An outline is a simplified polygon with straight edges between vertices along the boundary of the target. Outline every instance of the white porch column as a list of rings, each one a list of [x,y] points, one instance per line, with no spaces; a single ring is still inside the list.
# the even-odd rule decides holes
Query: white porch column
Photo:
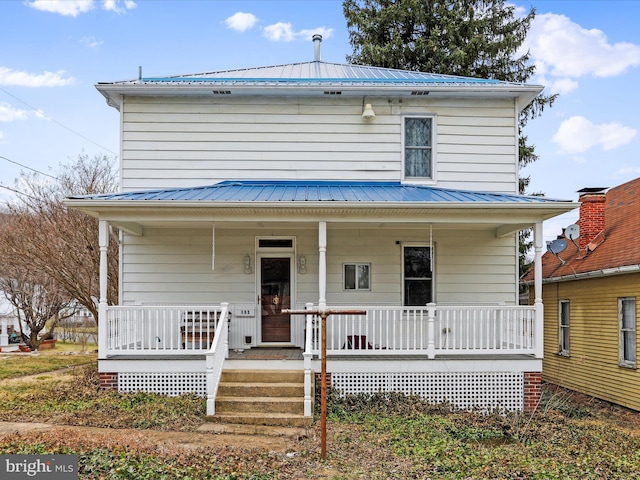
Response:
[[[109,242],[109,229],[108,222],[100,219],[98,236],[100,256],[100,293],[98,313],[98,357],[102,359],[106,358],[108,345],[108,329],[107,306],[108,278],[108,259],[107,255]]]
[[[327,238],[326,222],[319,222],[319,301],[318,310],[323,313],[326,309],[326,283],[327,279],[326,264]]]
[[[536,358],[543,358],[544,346],[544,309],[542,299],[542,261],[543,239],[543,226],[542,222],[537,222],[534,228],[534,250],[535,254],[534,261],[534,297],[535,319],[535,351]]]

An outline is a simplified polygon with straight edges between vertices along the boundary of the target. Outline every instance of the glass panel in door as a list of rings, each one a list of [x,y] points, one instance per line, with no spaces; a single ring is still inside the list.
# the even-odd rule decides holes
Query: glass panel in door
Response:
[[[290,314],[282,314],[282,309],[290,309],[290,278],[291,258],[261,258],[261,306],[262,342],[291,342]]]

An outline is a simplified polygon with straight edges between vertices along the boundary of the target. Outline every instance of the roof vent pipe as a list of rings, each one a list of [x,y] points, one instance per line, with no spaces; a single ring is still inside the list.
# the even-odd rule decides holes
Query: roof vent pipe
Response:
[[[322,35],[318,34],[314,34],[312,38],[312,39],[314,43],[314,61],[321,61],[321,57],[320,46],[322,39]]]

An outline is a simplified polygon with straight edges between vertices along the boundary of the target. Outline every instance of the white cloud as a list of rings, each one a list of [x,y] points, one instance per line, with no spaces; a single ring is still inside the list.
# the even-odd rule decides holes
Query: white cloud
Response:
[[[266,38],[272,41],[283,41],[288,42],[298,39],[302,39],[306,40],[311,39],[314,34],[321,34],[324,39],[329,38],[333,33],[334,29],[325,27],[324,26],[311,29],[305,29],[298,31],[294,31],[291,23],[279,22],[278,23],[270,25],[264,28],[263,33]]]
[[[298,38],[306,40],[311,40],[314,34],[319,34],[325,39],[330,38],[335,29],[322,26],[312,29],[306,29],[299,31],[296,35]]]
[[[626,167],[620,169],[616,172],[615,172],[614,176],[618,177],[623,176],[636,175],[640,174],[640,167]]]
[[[80,44],[81,44],[89,48],[96,48],[100,46],[104,43],[102,40],[99,40],[92,36],[86,36],[80,39]]]
[[[103,6],[102,4],[103,9],[108,11],[112,11],[119,14],[124,13],[128,10],[132,9],[137,7],[136,3],[132,0],[103,0]]]
[[[623,74],[631,67],[640,66],[640,46],[628,42],[610,43],[604,32],[597,29],[586,29],[573,22],[567,16],[549,13],[535,16],[523,47],[524,51],[529,50],[536,67],[536,71],[542,82],[556,89],[555,92],[565,93],[576,88],[578,84],[573,80],[584,76],[609,77]]]
[[[54,13],[57,13],[62,15],[75,17],[82,13],[86,13],[94,8],[94,0],[35,0],[26,3],[27,5],[38,10]]]
[[[295,36],[291,24],[283,22],[279,22],[265,27],[263,33],[266,38],[272,41],[284,41],[288,42],[293,40]]]
[[[0,103],[0,122],[11,122],[15,120],[22,120],[26,119],[28,115],[27,111],[14,108],[12,105],[2,102],[4,103]]]
[[[66,72],[61,70],[56,72],[50,72],[46,71],[40,74],[31,74],[26,72],[13,70],[6,67],[0,67],[0,85],[11,86],[34,87],[50,87],[69,86],[75,84],[75,78],[66,76]]]
[[[630,142],[637,134],[636,130],[616,122],[597,125],[582,116],[574,116],[564,121],[563,121],[555,135],[553,137],[553,141],[559,145],[562,152],[572,154],[582,153],[596,146],[600,146],[605,151],[614,149]]]
[[[257,17],[250,13],[238,12],[233,15],[227,18],[225,21],[227,28],[240,32],[243,32],[250,29],[254,27],[258,20]]]
[[[95,7],[95,0],[34,0],[26,1],[27,5],[38,10],[69,16],[76,17],[81,14],[87,13]],[[133,0],[102,0],[102,8],[108,11],[112,11],[116,13],[123,13],[138,6]]]

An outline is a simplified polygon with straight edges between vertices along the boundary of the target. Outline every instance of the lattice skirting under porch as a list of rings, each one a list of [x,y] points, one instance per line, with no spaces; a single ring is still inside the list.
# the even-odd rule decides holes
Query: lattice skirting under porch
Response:
[[[134,392],[141,391],[161,394],[169,396],[176,396],[187,393],[193,393],[199,396],[206,396],[206,374],[197,372],[191,373],[121,373],[117,374],[117,387],[119,392]]]
[[[434,403],[447,403],[456,408],[467,410],[492,411],[523,411],[525,394],[524,379],[525,375],[521,372],[454,372],[452,373],[330,373],[330,385],[344,395],[362,393],[397,392],[409,395],[415,395]]]

